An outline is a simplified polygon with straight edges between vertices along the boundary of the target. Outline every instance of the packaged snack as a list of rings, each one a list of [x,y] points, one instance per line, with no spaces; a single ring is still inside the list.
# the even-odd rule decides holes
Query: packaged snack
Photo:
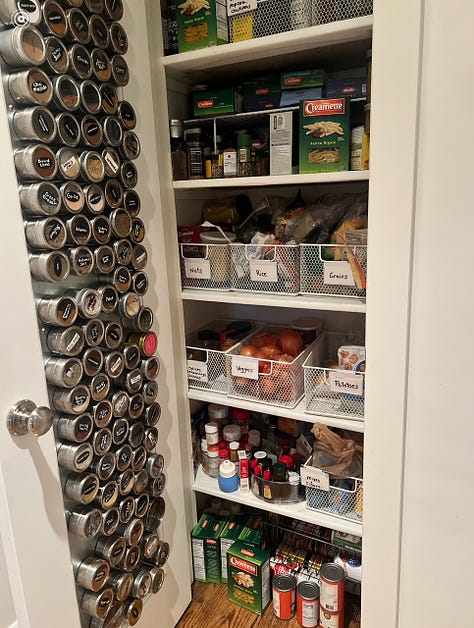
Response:
[[[339,347],[338,352],[338,365],[340,369],[349,370],[357,372],[365,372],[365,362],[366,354],[364,346],[348,345]]]

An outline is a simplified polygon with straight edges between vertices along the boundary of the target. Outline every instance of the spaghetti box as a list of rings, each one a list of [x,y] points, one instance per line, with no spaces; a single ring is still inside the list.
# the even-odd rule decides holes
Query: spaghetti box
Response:
[[[349,100],[345,98],[328,99],[317,100],[305,100],[300,103],[299,130],[299,173],[304,174],[322,172],[344,171],[349,169],[350,135],[350,115]]]
[[[194,576],[195,580],[205,582],[220,583],[220,552],[219,537],[224,523],[209,514],[204,514],[197,523],[192,532],[192,549]]]
[[[185,52],[222,44],[228,43],[227,7],[226,0],[186,0],[177,6],[177,20],[178,42],[179,52]]]
[[[251,515],[244,525],[242,530],[238,537],[238,540],[250,544],[255,547],[260,547],[261,543],[261,519],[260,515]]]
[[[220,89],[205,91],[193,92],[193,109],[195,117],[203,116],[207,116],[223,114],[232,114],[242,112],[242,94],[233,88],[227,89]]]
[[[326,82],[326,98],[346,97],[353,99],[365,98],[367,93],[367,77],[349,77],[345,78],[328,78]]]
[[[279,73],[259,76],[242,83],[243,105],[243,111],[247,112],[267,110],[280,107],[281,94],[280,79]]]
[[[307,70],[287,72],[283,72],[281,75],[281,88],[285,90],[292,89],[300,89],[312,87],[323,87],[325,79],[325,74],[324,70],[318,69],[316,70]]]
[[[235,521],[227,521],[224,525],[221,531],[219,539],[220,545],[221,575],[221,583],[227,583],[227,552],[228,550],[238,538],[243,529],[242,525]]]
[[[228,599],[237,604],[261,616],[270,602],[270,564],[268,552],[262,550],[243,542],[237,541],[230,547],[227,553],[228,591]]]

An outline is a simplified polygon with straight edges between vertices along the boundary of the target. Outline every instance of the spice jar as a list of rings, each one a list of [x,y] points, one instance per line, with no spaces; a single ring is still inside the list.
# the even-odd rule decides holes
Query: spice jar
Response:
[[[186,146],[186,154],[188,174],[188,179],[202,179],[204,171],[203,155],[201,139],[201,129],[197,127],[185,130],[184,135]]]
[[[128,130],[123,133],[123,138],[122,143],[120,147],[120,151],[124,158],[128,160],[135,160],[139,156],[140,152],[140,142],[137,134],[133,131]]]
[[[103,11],[105,18],[109,20],[114,20],[118,21],[122,19],[124,10],[123,9],[123,0],[105,0]]]
[[[110,43],[108,49],[109,52],[124,55],[128,52],[128,39],[126,31],[123,27],[119,22],[115,21],[109,25],[109,31]]]
[[[78,43],[71,46],[68,50],[70,72],[76,77],[81,80],[89,79],[92,75],[92,63],[91,56],[87,48],[81,44]]]
[[[19,195],[22,208],[25,213],[29,215],[36,215],[51,216],[56,214],[60,211],[62,203],[61,198],[60,191],[54,183],[46,182],[42,182],[19,186]]]
[[[108,56],[106,52],[100,48],[94,48],[91,53],[91,60],[92,74],[98,81],[103,82],[107,82],[111,80],[112,74],[112,70],[111,63]]]
[[[78,314],[78,309],[76,300],[70,297],[59,296],[61,297],[47,298],[40,299],[38,303],[38,315],[42,322],[63,327],[68,327],[74,323]]]
[[[94,256],[94,271],[98,273],[110,273],[114,269],[115,265],[115,258],[113,250],[110,246],[106,245],[97,247],[93,252]]]
[[[123,138],[123,134],[122,127],[118,118],[114,116],[107,116],[102,120],[102,124],[104,137],[104,143],[109,146],[118,147],[121,145]]]
[[[90,213],[95,214],[100,214],[104,210],[105,206],[105,195],[102,189],[99,185],[95,184],[90,184],[84,187],[85,204],[86,208]]]
[[[77,82],[69,75],[54,76],[52,80],[53,86],[53,102],[61,111],[74,111],[78,109],[80,104],[80,94]]]
[[[66,498],[84,505],[90,504],[97,493],[99,486],[99,478],[93,473],[84,474],[70,473],[64,481],[63,491]]]
[[[105,166],[101,155],[94,151],[86,151],[81,153],[80,158],[80,171],[82,178],[86,181],[93,183],[101,182],[105,176]]]
[[[69,58],[67,49],[61,40],[54,36],[49,36],[44,38],[46,55],[45,60],[45,68],[56,74],[67,74],[69,67]]]
[[[113,116],[117,113],[118,107],[118,98],[114,86],[109,83],[105,83],[100,85],[99,89],[101,96],[101,104],[103,113]]]
[[[138,295],[143,296],[147,291],[149,286],[149,282],[147,274],[143,272],[137,272],[132,275],[132,288]],[[144,308],[148,314],[152,313],[151,314],[151,321],[153,316],[152,311],[148,308]],[[152,326],[150,325],[148,329]],[[130,259],[131,261],[131,254]]]
[[[98,120],[92,115],[87,115],[82,118],[80,123],[82,144],[89,147],[95,148],[99,147],[102,142],[103,136],[102,128]]]
[[[105,169],[105,173],[107,177],[116,177],[119,171],[120,167],[120,158],[116,150],[109,146],[102,151],[102,155],[104,162]]]
[[[242,177],[252,176],[251,149],[251,135],[245,130],[241,130],[237,132],[237,176]]]
[[[118,262],[122,265],[126,266],[130,263],[132,255],[132,245],[128,239],[122,238],[115,241],[113,244],[114,251]]]
[[[142,394],[143,392],[144,401],[148,404],[156,403],[155,401],[157,397],[158,393],[158,385],[156,381],[152,380],[144,383]],[[159,419],[159,412],[158,417]]]
[[[84,195],[81,186],[73,181],[69,181],[64,183],[60,186],[60,190],[62,205],[66,211],[72,214],[78,214],[83,210],[84,204]]]
[[[116,308],[118,303],[118,294],[114,286],[110,285],[103,286],[97,287],[97,290],[101,297],[102,305],[101,309],[103,313],[109,314],[113,312]]]
[[[130,232],[130,237],[134,244],[138,244],[142,242],[145,236],[145,227],[143,221],[138,217],[134,217],[132,220]]]
[[[93,421],[90,414],[83,414],[77,417],[62,416],[54,420],[56,435],[61,438],[77,443],[82,443],[88,440],[93,431]]]
[[[87,376],[93,377],[98,374],[101,370],[103,365],[103,355],[101,351],[94,347],[86,349],[82,357],[84,372]]]
[[[7,78],[7,83],[10,94],[14,101],[19,104],[30,104],[47,105],[51,101],[53,93],[52,83],[47,74],[39,69],[35,68],[9,74]]]
[[[108,588],[98,593],[91,592],[86,590],[83,594],[80,601],[80,609],[87,614],[100,619],[104,619],[108,613],[113,604],[114,596],[112,589]]]
[[[94,46],[102,49],[106,49],[109,45],[110,41],[109,31],[106,23],[100,15],[96,14],[91,16],[89,24],[90,30],[90,35],[92,42]]]
[[[134,580],[133,576],[131,573],[116,571],[118,570],[112,570],[107,580],[107,584],[112,588],[115,594],[116,599],[121,602],[123,601],[130,595]]]
[[[105,4],[104,0],[84,0],[84,6],[89,12],[99,14],[103,12],[105,5]]]
[[[54,0],[46,0],[42,5],[43,19],[38,28],[46,35],[53,35],[62,38],[67,34],[68,29],[68,25],[65,12],[58,2]]]
[[[90,114],[97,114],[100,112],[102,104],[102,98],[99,89],[93,81],[89,80],[82,81],[79,86],[81,100],[80,105],[81,110]]]
[[[25,233],[27,241],[32,247],[36,248],[56,250],[62,248],[66,241],[66,229],[64,224],[59,218],[51,217],[27,222],[25,226]]]
[[[95,347],[101,344],[104,338],[105,332],[105,327],[103,322],[99,319],[91,319],[85,323],[82,327],[84,337],[86,344],[90,347]]]
[[[37,144],[33,144],[17,150],[14,153],[15,166],[19,175],[29,179],[52,180],[57,173],[57,165],[54,153],[45,145]]]
[[[80,170],[80,165],[78,156],[76,151],[68,147],[64,147],[57,150],[56,157],[58,165],[58,171],[62,178],[73,180],[79,176]]]
[[[46,281],[57,282],[62,281],[67,278],[70,272],[70,264],[66,255],[62,252],[43,253],[38,255],[30,255],[29,259],[30,271],[33,278],[39,281]]]
[[[126,238],[130,233],[131,228],[132,224],[132,220],[130,216],[126,210],[120,208],[115,210],[110,213],[109,218],[113,234],[117,237],[122,238]]]
[[[99,557],[107,560],[111,567],[115,567],[121,561],[126,550],[126,542],[121,536],[113,535],[109,537],[105,536],[100,537],[97,542],[95,548],[94,553]]]
[[[134,109],[132,105],[127,101],[123,100],[119,102],[118,109],[117,113],[123,127],[130,130],[134,129],[136,125],[136,114]]]
[[[85,244],[88,242],[91,236],[91,225],[88,219],[82,215],[75,215],[66,221],[67,243],[80,245]]]
[[[123,334],[123,329],[120,323],[112,321],[108,321],[105,327],[104,338],[104,344],[109,348],[113,349],[118,348],[122,344]]]
[[[38,0],[29,0],[26,2],[18,2],[18,0],[3,0],[0,4],[0,21],[7,26],[17,26],[16,20],[20,10],[24,15],[24,22],[35,26],[40,23],[42,16]]]
[[[67,112],[57,113],[55,117],[57,132],[57,138],[58,142],[72,148],[76,147],[79,143],[80,139],[80,128],[79,124],[74,116]]]
[[[92,400],[100,402],[98,405],[100,408],[97,412],[101,418],[97,420],[102,420],[102,416],[108,411],[108,405],[105,405],[105,398],[108,394],[110,390],[111,384],[108,376],[103,373],[98,373],[97,375],[82,382],[88,384]],[[93,409],[95,414],[97,406]],[[110,409],[110,418],[112,415]]]
[[[133,162],[129,161],[124,161],[121,166],[119,172],[118,176],[119,180],[125,188],[132,188],[136,186],[138,181],[138,173],[136,168]]]
[[[134,246],[132,252],[132,256],[131,265],[134,269],[138,271],[142,270],[146,267],[148,256],[146,248],[143,245],[139,244]]]
[[[125,87],[129,83],[130,75],[129,68],[127,63],[124,57],[120,53],[112,56],[110,60],[111,70],[111,82],[115,85],[119,87]]]
[[[36,106],[37,107],[28,108],[14,111],[12,120],[13,128],[19,139],[24,140],[30,140],[48,143],[52,142],[56,134],[56,123],[54,117],[46,107]]]
[[[84,335],[82,329],[76,326],[73,326],[66,329],[51,329],[48,334],[46,340],[47,349],[52,353],[67,356],[76,356],[81,352],[84,346]]]
[[[57,456],[58,464],[61,468],[80,473],[88,468],[93,458],[93,451],[90,443],[74,444],[64,444],[58,443],[57,448]]]
[[[119,208],[122,204],[123,198],[123,191],[122,187],[119,182],[114,179],[108,179],[105,184],[104,189],[105,200],[106,200],[108,206],[113,209]]]
[[[0,31],[0,55],[8,66],[14,68],[20,68],[26,66],[38,66],[44,63],[46,55],[45,43],[42,34],[36,27],[28,25],[20,28],[17,27],[10,29]]]
[[[86,540],[92,539],[100,530],[102,518],[99,510],[88,506],[82,506],[74,509],[73,511],[67,512],[67,520],[68,532]]]
[[[230,138],[227,142],[223,151],[223,172],[225,178],[236,177],[237,175],[237,151]]]
[[[129,424],[127,420],[123,418],[115,419],[112,428],[112,438],[114,445],[120,446],[127,440],[129,431]]]
[[[68,29],[65,39],[73,43],[87,44],[91,38],[90,31],[89,21],[85,14],[78,8],[69,8],[65,12]]]

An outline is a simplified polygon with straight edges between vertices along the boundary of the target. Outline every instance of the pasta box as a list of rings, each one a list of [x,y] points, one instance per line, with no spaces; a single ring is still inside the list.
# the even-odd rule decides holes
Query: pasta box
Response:
[[[195,580],[205,582],[220,583],[220,550],[219,537],[224,523],[209,514],[204,514],[198,522],[191,533],[194,576]]]
[[[177,4],[177,20],[178,42],[179,53],[183,52],[195,50],[217,45],[228,43],[227,8],[225,0],[185,0],[181,3]]]
[[[269,553],[244,542],[236,541],[229,549],[227,553],[228,595],[229,600],[259,615],[263,614],[270,601],[270,558]]]
[[[260,547],[261,543],[261,515],[251,515],[245,523],[238,537],[239,541],[241,541],[256,547]]]
[[[206,91],[193,92],[193,112],[195,117],[225,114],[241,113],[242,109],[242,94],[235,89],[231,88],[227,89],[217,89]]]
[[[225,523],[221,531],[219,539],[220,545],[221,573],[221,583],[227,583],[227,552],[232,545],[236,542],[243,528],[241,524],[234,520],[230,520]]]
[[[350,137],[350,110],[349,99],[343,98],[336,98],[313,100],[305,100],[300,103],[299,128],[299,172],[303,174],[322,172],[344,171],[349,169]]]

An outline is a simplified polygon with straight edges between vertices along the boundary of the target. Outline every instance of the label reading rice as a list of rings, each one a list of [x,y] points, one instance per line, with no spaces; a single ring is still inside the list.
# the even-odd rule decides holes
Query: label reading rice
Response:
[[[364,393],[363,386],[363,376],[350,371],[343,371],[339,370],[335,371],[331,370],[328,374],[329,384],[330,391],[336,393],[345,393],[356,396],[362,397]]]
[[[209,381],[207,363],[202,362],[195,360],[187,360],[187,365],[188,379],[191,380],[206,383]]]
[[[194,258],[192,259],[185,259],[185,277],[188,279],[192,279],[211,280],[210,260]]]
[[[311,467],[301,466],[301,483],[305,486],[325,491],[329,491],[329,474],[315,467]]]
[[[241,377],[254,380],[258,380],[259,375],[258,370],[258,360],[251,357],[241,356],[232,356],[232,375],[237,377]]]
[[[227,0],[227,12],[229,17],[236,15],[253,10],[257,10],[257,0]]]
[[[330,262],[324,262],[324,284],[329,285],[355,286],[355,283],[351,267],[348,261],[332,261]]]
[[[255,281],[269,283],[274,283],[278,282],[278,270],[277,265],[275,262],[267,260],[249,260],[250,276],[250,280]]]

